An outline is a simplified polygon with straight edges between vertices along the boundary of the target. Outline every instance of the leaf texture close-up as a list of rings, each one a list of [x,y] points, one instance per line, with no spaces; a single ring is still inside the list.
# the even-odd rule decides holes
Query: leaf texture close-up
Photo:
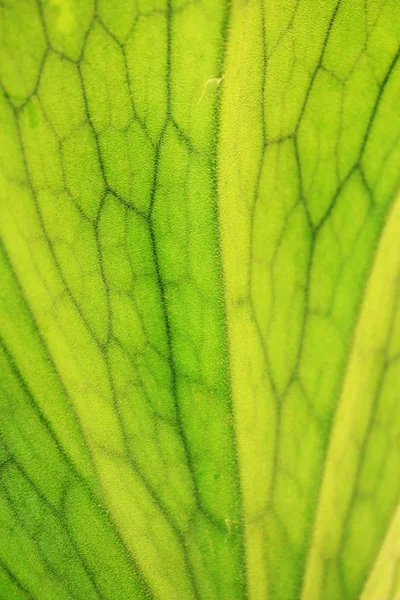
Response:
[[[400,2],[392,0],[0,0],[0,600],[400,600]]]

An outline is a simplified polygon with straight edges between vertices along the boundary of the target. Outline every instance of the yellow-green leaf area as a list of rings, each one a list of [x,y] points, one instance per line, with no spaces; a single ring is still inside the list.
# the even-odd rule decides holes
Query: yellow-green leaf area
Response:
[[[400,306],[399,302],[400,8],[396,0],[148,0],[20,0],[4,0],[0,7],[0,547],[0,599],[81,600],[397,600],[400,588],[399,503]]]

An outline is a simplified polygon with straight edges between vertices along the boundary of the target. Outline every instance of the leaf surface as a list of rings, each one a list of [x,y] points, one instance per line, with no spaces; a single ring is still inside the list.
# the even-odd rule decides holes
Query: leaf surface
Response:
[[[395,0],[332,0],[312,5],[304,0],[150,0],[126,1],[8,0],[1,5],[0,122],[0,433],[0,598],[100,598],[328,600],[344,599],[395,600],[399,588],[398,541],[400,422],[398,407],[400,334],[399,183],[400,10]]]

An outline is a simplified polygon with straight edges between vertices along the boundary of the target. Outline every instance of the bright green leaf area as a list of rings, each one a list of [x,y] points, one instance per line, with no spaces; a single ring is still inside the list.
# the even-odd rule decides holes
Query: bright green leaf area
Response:
[[[400,4],[392,0],[4,0],[0,11],[0,599],[155,600],[396,600],[400,592],[400,107]]]

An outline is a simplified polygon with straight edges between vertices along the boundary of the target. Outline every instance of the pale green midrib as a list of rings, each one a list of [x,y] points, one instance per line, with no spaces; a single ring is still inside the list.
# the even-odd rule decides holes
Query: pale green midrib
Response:
[[[265,103],[265,94],[267,71],[266,38],[265,33],[265,9],[264,0],[261,3],[261,25],[262,31],[261,40],[263,64],[263,71],[261,89],[261,101],[260,106],[261,118],[262,144],[255,188],[251,210],[250,225],[250,230],[254,231],[254,222],[256,203],[260,193],[261,177],[265,153],[267,146],[267,126],[264,109]],[[250,297],[250,306],[252,317],[256,327],[259,338],[264,360],[274,393],[276,392],[276,387],[274,379],[271,372],[270,362],[267,351],[264,338],[263,338],[259,321],[256,314],[252,298]],[[248,281],[249,279],[248,289],[251,289],[252,273],[253,245],[250,243],[250,250],[248,268]]]
[[[229,334],[227,304],[228,303],[227,292],[223,261],[221,229],[220,224],[221,218],[219,198],[219,167],[221,114],[222,110],[223,80],[222,89],[218,91],[214,110],[215,127],[214,146],[212,152],[214,166],[213,171],[214,195],[215,199],[213,203],[216,227],[215,233],[218,251],[219,263],[220,284],[222,292],[221,306],[223,314],[223,321],[226,357],[225,362],[225,370],[227,374],[227,393],[230,405],[230,410],[233,417],[231,426],[238,497],[240,504],[240,551],[241,557],[243,598],[247,598],[248,592],[246,547],[245,540],[245,522],[243,492],[241,481],[241,476],[237,430],[238,424],[235,415],[235,406],[233,394],[231,367],[231,352],[229,342]],[[228,48],[229,35],[232,10],[232,2],[227,2],[225,6],[225,11],[223,19],[220,52],[219,76],[223,76]]]

